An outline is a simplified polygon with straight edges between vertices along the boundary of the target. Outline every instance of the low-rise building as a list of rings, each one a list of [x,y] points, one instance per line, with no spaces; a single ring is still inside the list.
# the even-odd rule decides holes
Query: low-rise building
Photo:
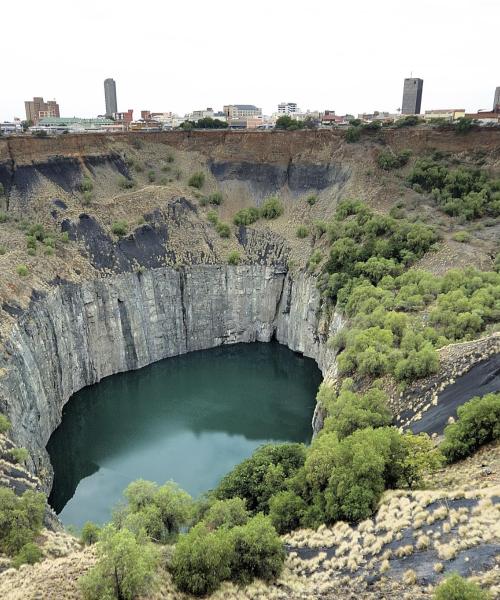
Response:
[[[465,117],[465,109],[435,109],[431,110],[426,110],[424,114],[424,119],[427,121],[434,119],[446,120],[447,121],[452,122],[460,118]]]
[[[0,124],[0,133],[4,135],[11,135],[16,134],[23,133],[23,128],[20,119],[13,119],[15,120],[10,122],[6,121]]]
[[[474,120],[478,124],[483,126],[500,125],[500,112],[496,112],[482,111],[484,112],[470,113],[466,113],[465,116],[466,118]]]
[[[113,120],[105,118],[81,118],[73,117],[69,118],[59,117],[44,117],[35,125],[28,130],[33,133],[40,131],[44,131],[49,134],[55,134],[67,132],[74,133],[97,132],[103,132],[112,130],[117,125]]]
[[[129,128],[130,124],[133,120],[133,109],[129,109],[128,111],[124,112],[118,112],[113,114],[113,120],[118,124],[122,125],[123,129],[127,130]]]
[[[262,117],[262,109],[255,106],[255,105],[240,104],[234,105],[226,105],[223,107],[223,111],[226,116],[228,122],[235,120],[239,120],[249,118]]]
[[[278,104],[278,114],[281,115],[290,115],[299,112],[298,106],[297,103],[291,102],[282,102]]]
[[[133,121],[129,124],[129,131],[161,131],[163,127],[161,122],[148,118],[150,119],[141,119]]]

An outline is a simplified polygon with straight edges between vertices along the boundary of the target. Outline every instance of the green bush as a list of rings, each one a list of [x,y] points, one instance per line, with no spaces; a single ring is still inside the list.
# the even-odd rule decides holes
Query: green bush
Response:
[[[5,190],[3,185],[4,184],[0,183],[0,196],[3,196],[5,194]]]
[[[0,224],[8,221],[8,216],[5,212],[1,211],[0,212]]]
[[[113,222],[112,227],[111,226],[112,233],[120,237],[121,237],[127,234],[128,230],[128,225],[126,221],[121,220]]]
[[[463,578],[457,573],[452,573],[446,577],[436,588],[433,597],[434,600],[490,600],[492,597],[488,592],[483,590],[476,584]]]
[[[285,480],[295,474],[298,469],[304,464],[306,452],[302,444],[287,443],[275,445],[270,444],[262,446],[255,451],[251,457],[238,464],[231,472],[225,475],[214,491],[215,498],[226,499],[237,497],[244,499],[248,509],[253,513],[267,510],[270,497],[274,494],[284,489]]]
[[[87,192],[92,192],[93,188],[93,183],[91,179],[87,177],[84,177],[80,185],[80,190],[82,193]]]
[[[222,204],[223,198],[221,193],[219,192],[214,192],[208,196],[208,201],[210,204],[218,206]]]
[[[182,591],[197,596],[207,595],[217,590],[222,582],[229,579],[231,575],[231,563],[234,557],[234,544],[230,532],[225,528],[220,528],[213,532],[202,522],[193,527],[188,533],[181,536],[175,547],[170,568],[175,585]]]
[[[471,240],[471,236],[469,232],[465,231],[461,230],[463,231],[458,231],[453,234],[452,237],[453,240],[462,243],[466,243],[470,241]]]
[[[245,501],[237,497],[224,500],[215,500],[210,507],[204,516],[203,521],[210,530],[214,530],[223,526],[229,528],[246,524],[250,517],[250,513],[247,511]]]
[[[481,397],[475,397],[457,409],[457,421],[445,428],[443,441],[440,448],[448,462],[453,462],[470,456],[482,445],[500,438],[500,393],[491,393]]]
[[[216,226],[216,230],[220,237],[223,238],[229,238],[231,231],[229,224],[221,222],[218,222]]]
[[[354,143],[359,141],[361,136],[361,128],[358,126],[352,126],[352,125],[346,130],[345,137],[346,141],[349,143]]]
[[[85,206],[89,206],[91,204],[93,197],[93,196],[92,192],[88,191],[84,191],[86,192],[83,192],[82,204]]]
[[[256,222],[259,218],[259,213],[258,209],[253,207],[248,207],[250,208],[243,209],[237,212],[233,218],[234,224],[240,226],[240,225],[247,226],[252,224]]]
[[[30,226],[29,227],[27,232],[27,236],[35,238],[36,241],[41,241],[42,243],[47,234],[46,233],[44,229],[43,225],[37,223]]]
[[[13,562],[13,567],[18,568],[23,564],[34,564],[39,561],[40,561],[43,555],[41,550],[34,542],[29,542],[25,544],[15,556]]]
[[[239,264],[241,259],[239,252],[234,250],[229,253],[228,260],[228,264],[231,265],[235,266]]]
[[[118,179],[117,184],[121,189],[132,189],[135,185],[134,179],[130,179],[126,177],[123,176]]]
[[[399,153],[395,153],[391,151],[384,151],[380,153],[377,157],[377,163],[379,167],[387,171],[400,168],[408,163],[408,161],[411,155],[411,151],[405,150]]]
[[[39,533],[42,527],[46,499],[44,494],[28,490],[21,496],[17,496],[12,489],[0,486],[0,551],[12,556],[18,553],[25,544],[32,542]]]
[[[87,521],[83,526],[81,532],[81,540],[84,545],[91,545],[95,544],[98,540],[101,529],[98,525],[91,521]]]
[[[270,582],[277,578],[280,574],[283,568],[286,555],[283,544],[271,523],[270,519],[259,513],[246,523],[231,530],[231,535],[234,546],[234,553],[231,568],[231,580],[241,584],[250,584],[255,578]]]
[[[260,209],[260,215],[267,219],[274,219],[278,217],[283,214],[284,209],[283,205],[279,199],[275,197],[270,197],[265,200],[262,205]]]
[[[24,277],[28,275],[29,274],[29,270],[27,266],[23,264],[17,266],[16,271],[19,276]]]
[[[313,194],[311,195],[310,195],[306,198],[306,202],[311,206],[313,206],[317,201],[317,196]]]
[[[395,122],[395,126],[398,128],[407,127],[412,127],[417,125],[423,122],[418,116],[414,115],[409,115],[404,117],[400,118]]]
[[[147,595],[154,588],[154,576],[158,563],[157,554],[152,544],[143,539],[137,539],[132,532],[126,529],[117,530],[113,525],[109,525],[102,530],[97,547],[100,560],[79,581],[79,586],[85,600],[101,600],[105,598],[116,598],[124,600],[132,600],[141,595]]]
[[[19,463],[25,463],[26,461],[29,457],[29,453],[25,448],[19,447],[21,448],[14,448],[10,450],[9,449],[9,454],[14,462]]]
[[[475,124],[474,120],[466,117],[460,117],[453,125],[454,130],[459,133],[466,133],[473,129]]]
[[[6,247],[2,245],[0,245],[0,256],[5,255],[7,251]]]
[[[69,233],[67,232],[62,232],[60,237],[61,241],[61,242],[65,243],[69,243],[70,239],[69,237]]]
[[[301,225],[297,228],[296,233],[297,237],[301,239],[302,239],[306,238],[309,234],[309,230],[306,226],[302,225]]]
[[[188,181],[188,185],[195,188],[200,189],[204,186],[205,177],[204,173],[200,172],[196,172],[190,177]]]
[[[272,496],[269,502],[269,516],[274,527],[279,534],[285,534],[299,527],[307,508],[305,501],[298,495],[291,491],[287,490],[278,493]]]
[[[149,170],[148,173],[148,181],[152,183],[156,181],[156,174],[154,170]]]
[[[212,223],[213,225],[217,225],[218,221],[218,215],[216,211],[212,210],[208,212],[207,217],[207,218],[211,224]]]
[[[8,432],[11,428],[11,423],[8,418],[4,415],[0,413],[0,434],[4,434]]]

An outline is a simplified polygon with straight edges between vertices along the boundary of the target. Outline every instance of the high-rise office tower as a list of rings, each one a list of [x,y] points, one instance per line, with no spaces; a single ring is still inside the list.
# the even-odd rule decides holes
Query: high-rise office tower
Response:
[[[111,78],[107,78],[104,82],[105,101],[106,107],[106,116],[109,117],[118,112],[117,107],[116,85],[115,81]]]
[[[423,80],[418,78],[406,78],[404,81],[404,86],[402,106],[402,114],[420,114],[423,86]]]

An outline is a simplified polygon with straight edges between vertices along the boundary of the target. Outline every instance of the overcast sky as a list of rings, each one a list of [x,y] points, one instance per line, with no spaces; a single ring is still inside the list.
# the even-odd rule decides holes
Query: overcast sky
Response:
[[[0,121],[24,116],[24,101],[36,95],[58,100],[62,116],[93,116],[104,113],[103,79],[113,77],[117,84],[118,110],[134,109],[136,119],[140,110],[175,111],[180,114],[209,106],[219,110],[226,103],[257,104],[269,115],[280,101],[296,101],[302,109],[334,110],[339,114],[387,110],[393,112],[401,106],[403,79],[412,75],[424,79],[422,110],[436,108],[491,109],[495,87],[500,85],[500,0],[362,0],[346,2],[331,0],[280,0],[225,1],[161,0],[145,2],[93,0],[0,0],[1,37]]]

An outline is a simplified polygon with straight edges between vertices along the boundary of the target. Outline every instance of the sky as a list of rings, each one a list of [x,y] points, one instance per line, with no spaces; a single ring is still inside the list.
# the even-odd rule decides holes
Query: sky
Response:
[[[24,116],[24,100],[37,96],[58,100],[62,116],[89,117],[104,113],[103,79],[110,77],[116,80],[119,112],[133,108],[138,119],[140,110],[173,111],[183,115],[193,110],[211,107],[221,111],[223,104],[255,104],[271,115],[280,101],[294,101],[304,110],[335,110],[337,114],[383,111],[395,112],[401,105],[404,78],[411,75],[424,79],[422,110],[448,108],[491,109],[495,87],[500,85],[500,0],[352,0],[346,3],[333,0],[266,0],[238,1],[152,0],[141,2],[126,0],[25,0],[21,2],[1,0],[0,55],[2,59],[0,86],[0,121]]]

